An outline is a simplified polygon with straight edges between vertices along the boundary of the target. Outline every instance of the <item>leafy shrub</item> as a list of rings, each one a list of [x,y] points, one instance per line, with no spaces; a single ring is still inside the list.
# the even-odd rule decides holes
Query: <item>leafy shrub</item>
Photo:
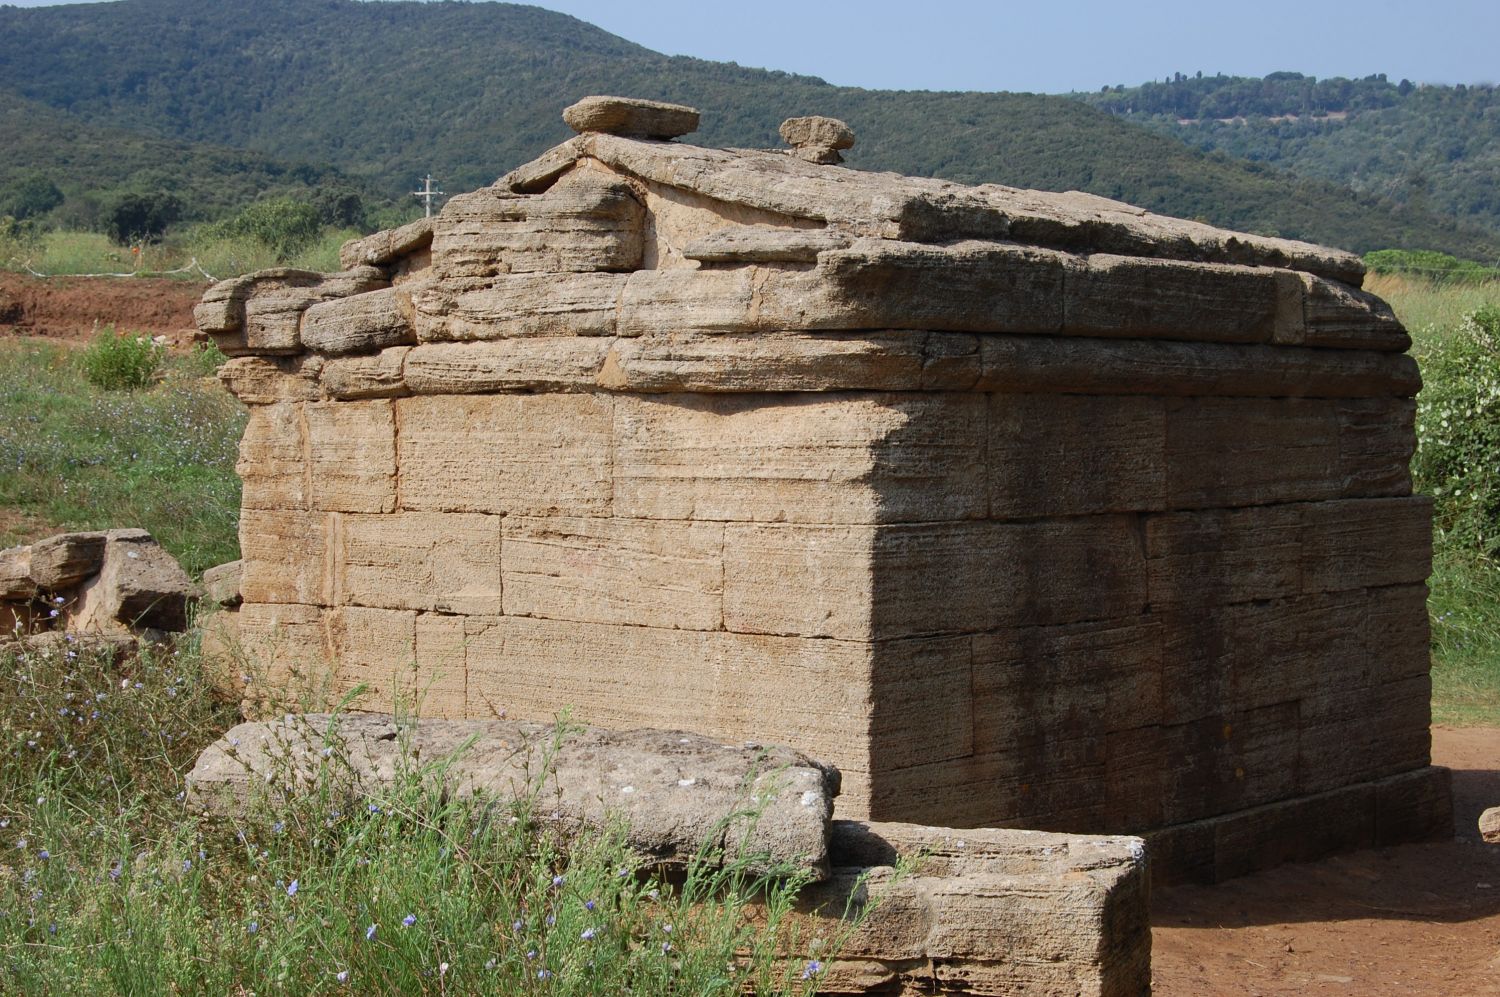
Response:
[[[42,173],[31,173],[0,189],[0,215],[8,215],[20,221],[39,217],[51,211],[64,201],[63,193]]]
[[[251,239],[269,249],[278,261],[285,262],[317,239],[322,229],[323,220],[317,208],[310,204],[283,198],[257,202],[247,207],[234,217],[210,227],[218,237],[230,239]]]
[[[1417,415],[1418,446],[1413,465],[1415,484],[1435,499],[1435,525],[1447,546],[1466,548],[1490,557],[1500,555],[1500,420],[1500,308],[1486,306],[1468,314],[1450,337],[1433,343],[1423,358],[1424,389],[1419,397]]]
[[[105,327],[79,356],[79,362],[85,378],[91,385],[106,390],[127,390],[148,387],[155,378],[165,358],[165,346],[148,336],[141,335],[117,334],[112,327]]]

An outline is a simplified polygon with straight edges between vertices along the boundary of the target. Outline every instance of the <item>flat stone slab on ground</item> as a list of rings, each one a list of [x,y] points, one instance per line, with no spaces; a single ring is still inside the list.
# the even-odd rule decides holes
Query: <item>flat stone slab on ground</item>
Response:
[[[792,861],[807,868],[820,880],[829,875],[828,831],[839,773],[787,748],[734,745],[682,731],[615,731],[584,727],[562,737],[537,800],[539,809],[566,824],[601,826],[615,815],[629,823],[628,842],[636,851],[665,864],[686,864],[710,838],[724,846],[728,857],[764,855],[767,868]],[[296,715],[236,726],[202,753],[187,781],[191,804],[222,815],[240,811],[278,770],[296,783],[312,779],[325,763],[322,750],[331,744],[346,760],[360,792],[373,795],[395,778],[404,747],[424,763],[455,756],[446,776],[455,793],[515,800],[534,790],[556,733],[552,725],[491,720],[424,719],[398,722],[386,714]],[[743,814],[759,806],[759,818],[750,825]]]

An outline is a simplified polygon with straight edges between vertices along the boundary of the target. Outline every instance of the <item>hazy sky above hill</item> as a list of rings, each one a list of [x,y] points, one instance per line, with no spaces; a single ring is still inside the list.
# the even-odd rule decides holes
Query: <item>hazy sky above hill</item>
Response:
[[[1276,70],[1293,70],[1321,77],[1386,73],[1391,80],[1443,83],[1500,82],[1500,4],[1493,0],[1399,0],[1252,0],[1246,3],[1182,0],[1130,4],[1112,0],[1074,0],[1070,3],[999,0],[763,0],[729,3],[718,0],[543,0],[538,5],[573,15],[654,50],[819,76],[832,83],[886,89],[956,89],[1060,92],[1161,79],[1174,72],[1260,76]],[[8,0],[24,7],[45,6],[56,0]]]

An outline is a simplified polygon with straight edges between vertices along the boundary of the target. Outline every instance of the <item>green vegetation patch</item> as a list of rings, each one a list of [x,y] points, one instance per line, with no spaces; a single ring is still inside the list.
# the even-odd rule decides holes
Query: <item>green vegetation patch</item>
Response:
[[[167,359],[155,384],[136,391],[110,391],[90,385],[78,357],[54,346],[0,343],[0,505],[67,529],[146,528],[193,573],[237,557],[240,484],[233,468],[245,419],[244,410],[211,375],[219,358],[207,351]],[[15,542],[0,535],[0,543]]]

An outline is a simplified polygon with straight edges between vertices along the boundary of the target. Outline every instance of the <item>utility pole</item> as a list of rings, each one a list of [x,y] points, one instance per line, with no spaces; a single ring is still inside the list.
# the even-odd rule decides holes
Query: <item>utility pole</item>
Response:
[[[444,195],[444,191],[432,189],[434,180],[430,173],[422,181],[424,189],[413,192],[413,196],[423,200],[425,209],[425,217],[431,218],[433,198]]]

